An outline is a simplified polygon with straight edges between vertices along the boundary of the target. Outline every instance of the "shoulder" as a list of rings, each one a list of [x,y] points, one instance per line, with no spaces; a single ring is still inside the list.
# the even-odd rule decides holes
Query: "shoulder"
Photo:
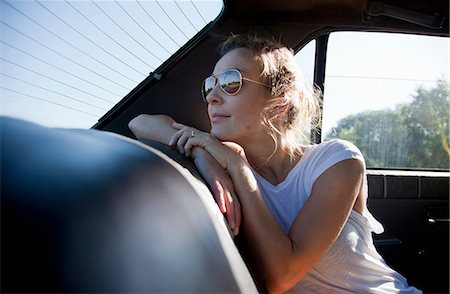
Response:
[[[326,141],[319,144],[309,146],[308,150],[305,154],[305,171],[309,176],[309,182],[312,183],[322,174],[327,170],[338,163],[348,159],[357,159],[365,169],[365,162],[361,151],[352,143],[344,140],[336,139],[334,140]]]
[[[352,143],[348,141],[340,139],[334,139],[332,140],[326,141],[316,145],[312,145],[310,149],[309,156],[311,156],[321,160],[322,161],[328,159],[332,161],[336,160],[338,161],[348,159],[358,159],[364,162],[364,159],[362,154],[358,147],[357,147]]]

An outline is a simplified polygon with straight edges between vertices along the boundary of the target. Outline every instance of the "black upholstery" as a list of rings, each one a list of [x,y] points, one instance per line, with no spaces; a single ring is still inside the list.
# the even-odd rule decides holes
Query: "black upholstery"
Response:
[[[391,266],[408,278],[409,283],[423,290],[427,293],[449,293],[449,229],[448,224],[449,212],[449,172],[405,171],[373,170],[368,173],[369,197],[368,204],[371,211],[374,215],[385,227],[385,233],[374,236],[375,245],[381,254]],[[430,222],[429,219],[437,219],[442,221],[436,223]]]
[[[1,133],[1,292],[135,292],[147,293],[162,292],[255,292],[256,288],[221,218],[215,216],[213,206],[205,205],[205,195],[199,195],[198,191],[207,191],[196,179],[188,174],[174,161],[155,149],[118,135],[96,130],[75,130],[47,128],[19,120],[4,117],[0,119]]]

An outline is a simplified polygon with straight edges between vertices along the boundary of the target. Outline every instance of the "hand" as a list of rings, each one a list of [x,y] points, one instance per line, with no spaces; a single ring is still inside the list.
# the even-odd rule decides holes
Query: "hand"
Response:
[[[191,127],[186,126],[178,123],[174,123],[173,127],[178,130],[172,137],[169,143],[170,147],[176,145],[179,152],[186,155],[187,157],[191,156],[191,150],[195,147],[200,147],[208,151],[221,166],[226,170],[230,164],[236,163],[246,157],[242,149],[238,144],[229,142],[225,144],[219,141],[219,140],[208,133],[203,132]]]
[[[194,137],[195,135],[199,136],[201,133],[203,136],[203,132],[195,128],[186,126],[182,124],[176,122],[172,124],[172,126],[176,131],[172,136],[169,142],[169,146],[171,146],[176,147],[181,154],[185,154],[188,158],[190,155],[190,150],[185,150],[185,145],[189,138]],[[200,146],[198,147],[202,147],[204,146]]]
[[[225,145],[239,155],[246,161],[247,161],[244,149],[238,144],[234,142],[221,142]]]
[[[236,235],[239,233],[239,229],[241,222],[241,208],[240,203],[234,189],[233,182],[227,173],[213,157],[204,149],[197,147],[192,149],[192,157],[197,168],[209,186],[221,212],[225,214],[227,222],[233,234]]]

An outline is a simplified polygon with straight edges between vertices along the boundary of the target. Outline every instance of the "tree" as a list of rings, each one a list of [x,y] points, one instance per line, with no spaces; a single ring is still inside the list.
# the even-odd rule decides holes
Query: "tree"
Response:
[[[428,90],[420,86],[413,95],[410,103],[400,104],[394,109],[388,109],[373,111],[367,111],[352,115],[340,120],[337,127],[326,138],[339,138],[349,140],[359,147],[366,159],[367,165],[371,167],[406,168],[431,168],[448,169],[450,156],[449,139],[449,127],[450,111],[449,88],[448,82],[438,79],[436,87]]]

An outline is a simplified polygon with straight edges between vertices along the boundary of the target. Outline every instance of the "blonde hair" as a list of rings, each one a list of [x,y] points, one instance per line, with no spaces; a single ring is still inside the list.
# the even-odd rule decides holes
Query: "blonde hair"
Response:
[[[233,34],[224,42],[220,45],[220,52],[222,56],[235,49],[242,48],[250,49],[260,63],[262,71],[261,74],[265,80],[269,82],[272,97],[268,102],[267,106],[262,114],[263,121],[275,143],[275,147],[274,154],[278,146],[276,137],[282,136],[284,142],[282,148],[289,154],[292,159],[302,155],[303,151],[302,145],[310,140],[304,132],[309,122],[312,128],[317,126],[320,119],[321,101],[320,97],[322,92],[316,88],[312,89],[308,89],[295,59],[293,51],[275,40],[256,36],[238,35]]]

